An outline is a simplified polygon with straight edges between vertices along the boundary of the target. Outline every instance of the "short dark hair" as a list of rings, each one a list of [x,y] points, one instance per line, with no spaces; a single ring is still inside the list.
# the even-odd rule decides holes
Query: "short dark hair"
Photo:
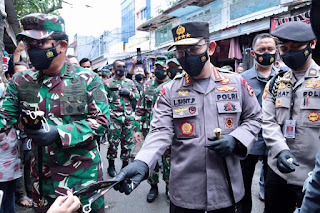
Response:
[[[29,68],[29,67],[25,62],[21,61],[14,63],[13,67],[18,66],[18,65],[25,66],[28,70]]]
[[[89,61],[91,66],[92,66],[92,61],[87,58],[84,58],[80,60],[79,64],[81,65],[81,64]]]
[[[108,76],[107,72],[103,71],[102,70],[102,75],[101,73],[102,78],[107,78]]]
[[[53,32],[55,33],[51,34],[52,39],[59,41],[60,40],[64,40],[68,42],[68,35],[64,32]]]
[[[118,59],[114,61],[113,63],[113,67],[114,69],[117,62],[121,62],[126,63],[122,60]]]
[[[257,34],[254,38],[252,44],[252,48],[254,48],[258,39],[270,38],[274,40],[274,41],[276,45],[276,42],[274,38],[275,37],[268,33],[260,33],[262,34]]]

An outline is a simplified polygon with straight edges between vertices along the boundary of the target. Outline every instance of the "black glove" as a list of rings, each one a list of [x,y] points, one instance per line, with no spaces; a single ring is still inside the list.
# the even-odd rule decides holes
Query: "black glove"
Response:
[[[119,190],[122,194],[123,192],[127,195],[129,195],[141,182],[147,178],[148,171],[149,169],[147,164],[142,161],[138,160],[135,160],[127,166],[123,168],[117,176],[112,179],[113,180],[118,181],[122,181],[113,188],[118,191]]]
[[[279,153],[277,161],[277,166],[280,172],[283,173],[290,173],[295,171],[295,166],[299,166],[299,164],[297,160],[293,154],[288,150],[284,150]]]
[[[213,141],[206,144],[205,147],[210,148],[208,149],[212,150],[216,151],[219,156],[223,157],[231,155],[231,154],[234,149],[236,145],[236,140],[233,136],[229,135],[223,135],[222,134],[221,139],[217,139],[217,137],[216,136],[210,137],[208,139],[209,141]]]
[[[119,90],[119,95],[124,96],[130,96],[130,90],[126,88],[121,88],[120,92]]]
[[[32,139],[32,142],[38,146],[47,146],[52,144],[58,140],[59,138],[60,140],[60,136],[56,127],[57,126],[52,125],[48,125],[49,127],[49,132],[46,132],[43,128],[39,129],[32,129],[25,127],[24,129],[26,134],[28,138]]]

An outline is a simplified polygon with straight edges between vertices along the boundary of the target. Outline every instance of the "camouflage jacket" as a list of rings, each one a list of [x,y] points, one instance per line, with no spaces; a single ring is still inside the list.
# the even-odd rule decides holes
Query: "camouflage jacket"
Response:
[[[105,92],[103,84],[98,76],[91,71],[80,67],[75,67],[66,62],[59,74],[53,76],[49,76],[40,71],[32,70],[23,71],[14,75],[0,101],[0,131],[4,131],[20,121],[21,109],[38,110],[43,111],[48,124],[56,126],[60,135],[61,142],[44,147],[43,160],[44,168],[50,168],[52,179],[54,183],[55,190],[65,184],[70,188],[76,189],[85,182],[90,182],[102,178],[101,162],[95,138],[103,136],[109,124],[110,116]],[[33,145],[33,152],[37,154],[37,147]],[[86,172],[93,167],[94,174]],[[65,180],[70,174],[75,174]],[[64,184],[59,184],[62,180]]]
[[[154,78],[147,81],[144,85],[143,89],[140,93],[140,97],[138,101],[135,114],[136,114],[135,121],[135,128],[136,132],[143,132],[144,137],[147,133],[148,133],[152,116],[152,110],[156,101],[161,88],[161,86],[170,81],[170,78],[167,82],[161,83]]]
[[[132,101],[134,100],[138,100],[139,96],[137,89],[132,80],[125,78],[121,79],[117,79],[114,77],[111,78],[106,80],[105,83],[105,87],[110,107],[110,113],[115,115],[118,116],[128,115],[132,114],[133,110],[132,109]],[[126,96],[120,96],[119,93],[121,89],[121,88],[125,88],[130,89],[131,93],[130,97]]]

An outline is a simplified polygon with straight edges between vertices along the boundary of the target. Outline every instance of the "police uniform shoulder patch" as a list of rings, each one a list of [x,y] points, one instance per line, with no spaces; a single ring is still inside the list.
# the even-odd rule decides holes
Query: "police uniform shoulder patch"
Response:
[[[253,96],[254,95],[254,91],[252,87],[250,85],[246,80],[246,79],[243,78],[242,81],[242,85],[246,87],[248,92],[250,96]]]
[[[230,80],[230,78],[226,76],[223,76],[223,79],[219,82],[223,85],[229,84]]]
[[[264,89],[263,98],[264,100],[266,98],[269,88],[269,87],[267,84]]]
[[[186,73],[185,76],[185,85],[187,85],[191,84],[192,80],[191,82],[191,76],[190,75]]]

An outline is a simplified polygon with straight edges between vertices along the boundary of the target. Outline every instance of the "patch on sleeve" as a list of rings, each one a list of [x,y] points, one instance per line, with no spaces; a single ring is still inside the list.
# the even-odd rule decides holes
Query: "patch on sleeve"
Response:
[[[161,96],[165,94],[166,92],[165,88],[162,87],[158,95],[158,97],[156,103],[156,107],[158,107],[159,100]]]
[[[99,89],[101,88],[98,88],[94,90],[92,94],[93,97],[96,102],[105,102],[106,100],[105,94],[104,94],[102,90]]]
[[[253,89],[248,82],[244,79],[243,78],[242,83],[247,89],[250,96],[253,96],[254,94],[254,90]]]

